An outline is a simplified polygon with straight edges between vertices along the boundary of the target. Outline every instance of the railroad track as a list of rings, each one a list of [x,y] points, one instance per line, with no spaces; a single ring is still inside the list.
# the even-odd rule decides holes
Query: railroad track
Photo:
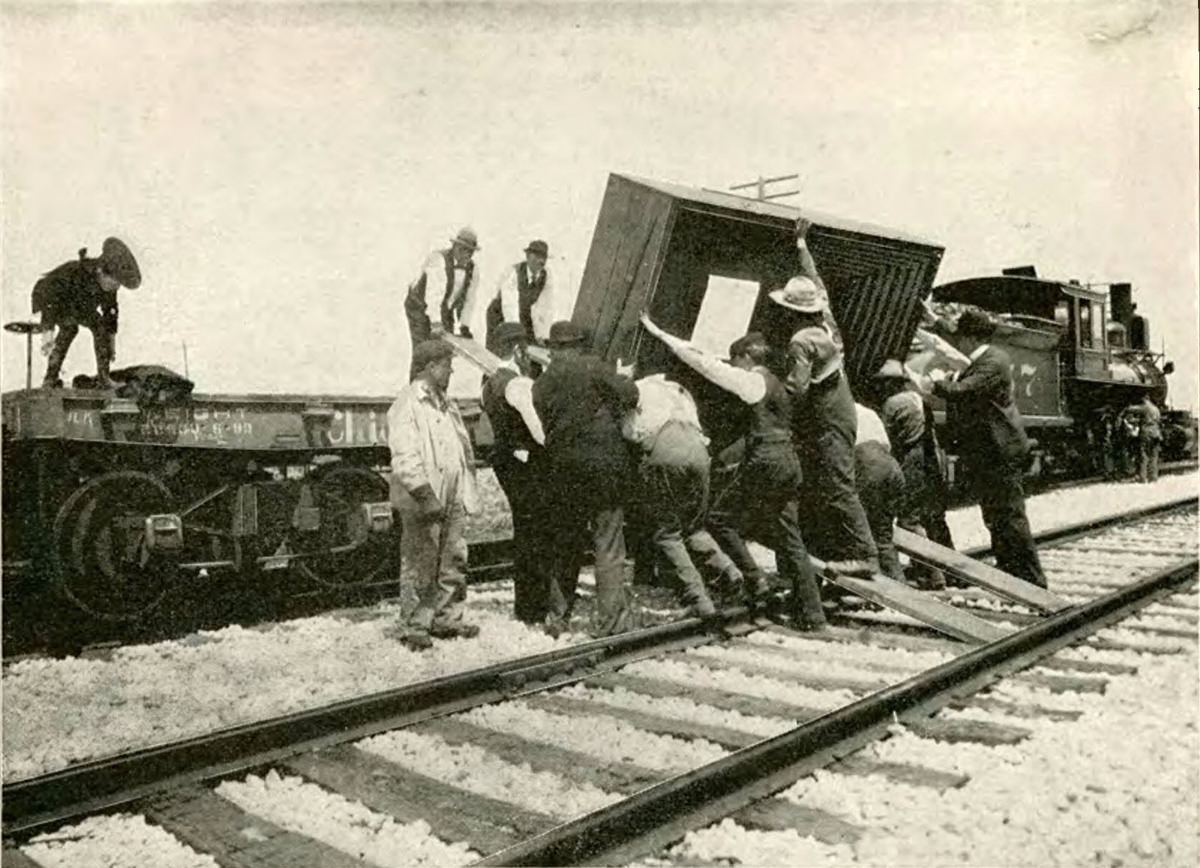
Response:
[[[3,786],[4,864],[26,864],[34,835],[73,836],[63,825],[101,812],[135,813],[223,865],[361,865],[332,832],[289,819],[292,800],[356,801],[368,810],[350,825],[395,831],[423,819],[432,838],[464,845],[440,861],[482,858],[483,864],[620,864],[658,853],[687,832],[728,816],[751,828],[793,828],[824,841],[850,841],[860,831],[851,823],[776,795],[818,767],[846,776],[872,775],[939,790],[962,785],[963,777],[916,763],[879,761],[854,752],[899,726],[941,744],[1019,744],[1030,732],[1019,725],[936,715],[940,709],[980,709],[1004,715],[1006,720],[1071,717],[1071,710],[999,695],[987,689],[997,681],[1061,693],[1103,691],[1107,679],[1135,671],[1137,663],[1092,661],[1055,653],[1070,645],[1133,653],[1166,654],[1196,640],[1196,504],[1189,503],[1056,533],[1041,545],[1052,589],[1071,605],[1048,616],[969,588],[941,595],[1005,634],[976,647],[937,636],[917,621],[863,606],[846,606],[828,634],[799,634],[742,610],[731,610],[721,631],[690,619],[177,743],[98,760]],[[1112,639],[1091,635],[1143,609],[1155,616]]]

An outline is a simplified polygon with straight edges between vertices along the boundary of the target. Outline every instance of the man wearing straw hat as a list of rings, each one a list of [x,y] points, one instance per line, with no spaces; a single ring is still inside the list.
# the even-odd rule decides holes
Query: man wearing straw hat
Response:
[[[480,248],[477,235],[471,227],[463,227],[450,242],[450,248],[435,250],[426,260],[418,277],[409,285],[405,300],[405,307],[413,350],[421,342],[444,333],[469,337],[474,308],[476,303],[478,278],[473,257]],[[410,372],[410,376],[415,376],[415,366]]]
[[[877,550],[856,488],[854,450],[857,428],[855,404],[844,371],[840,336],[829,322],[828,294],[807,249],[805,236],[811,223],[802,217],[797,224],[797,247],[801,252],[801,269],[807,273],[792,277],[784,288],[769,293],[772,302],[797,314],[795,331],[788,346],[789,368],[786,384],[793,401],[792,432],[802,465],[807,498],[802,496],[804,533],[812,548],[827,559],[842,562],[848,572],[874,573],[879,569]]]
[[[86,247],[80,250],[78,259],[59,266],[45,275],[35,284],[32,294],[33,313],[40,313],[43,328],[57,327],[42,386],[49,388],[61,386],[59,375],[69,349],[81,325],[92,331],[99,388],[111,388],[110,367],[115,355],[115,337],[118,325],[117,288],[137,289],[141,280],[139,267],[129,248],[115,237],[105,239],[99,258],[88,258]]]

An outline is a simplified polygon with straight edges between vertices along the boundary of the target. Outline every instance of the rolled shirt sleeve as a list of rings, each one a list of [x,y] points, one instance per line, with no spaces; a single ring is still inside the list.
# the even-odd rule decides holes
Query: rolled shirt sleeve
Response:
[[[660,337],[680,360],[691,367],[711,382],[732,393],[748,405],[755,405],[766,396],[766,380],[760,373],[739,368],[716,358],[688,342],[664,332]]]

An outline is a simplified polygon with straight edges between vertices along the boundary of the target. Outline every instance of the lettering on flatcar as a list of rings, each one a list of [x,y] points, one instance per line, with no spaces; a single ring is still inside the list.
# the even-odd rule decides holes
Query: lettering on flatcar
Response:
[[[331,445],[349,446],[358,445],[387,445],[387,423],[386,414],[373,410],[357,410],[346,408],[335,411],[329,425],[328,434]]]

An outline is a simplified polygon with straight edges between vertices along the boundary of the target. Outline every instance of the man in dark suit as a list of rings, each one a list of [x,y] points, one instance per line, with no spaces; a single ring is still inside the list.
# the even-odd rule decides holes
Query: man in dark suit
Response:
[[[949,429],[964,462],[967,485],[980,504],[983,520],[989,531],[998,568],[1043,588],[1047,584],[1026,517],[1022,479],[1030,448],[1013,396],[1012,363],[1006,352],[988,344],[996,326],[982,311],[968,309],[961,315],[956,330],[959,347],[970,356],[970,364],[955,380],[934,383],[934,394],[946,400]]]
[[[488,335],[501,362],[496,372],[485,379],[482,386],[482,404],[494,433],[491,465],[510,505],[513,523],[514,610],[517,619],[528,624],[541,624],[547,615],[548,607],[545,573],[541,568],[537,536],[539,505],[544,493],[541,489],[539,471],[543,459],[538,420],[532,419],[534,431],[522,411],[529,411],[531,404],[522,400],[522,386],[530,386],[526,329],[518,322],[501,322]]]
[[[576,581],[589,526],[595,561],[596,608],[591,632],[597,636],[617,634],[632,627],[632,608],[625,588],[624,563],[623,507],[628,497],[632,473],[631,455],[621,433],[620,420],[638,404],[638,391],[632,380],[618,374],[585,349],[585,335],[570,322],[556,322],[549,331],[550,365],[532,386],[533,403],[545,433],[545,473],[552,484],[546,486],[544,541],[550,563],[548,632],[555,636],[565,625],[574,601]]]

